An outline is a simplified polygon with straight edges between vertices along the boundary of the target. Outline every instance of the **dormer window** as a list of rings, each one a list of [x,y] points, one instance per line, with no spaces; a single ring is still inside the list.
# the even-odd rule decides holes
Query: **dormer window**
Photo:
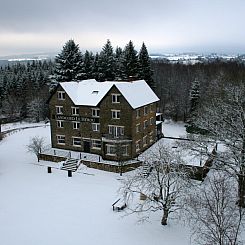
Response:
[[[100,92],[98,91],[93,91],[92,94],[98,94]]]
[[[120,103],[120,94],[112,94],[112,103]]]
[[[57,96],[59,101],[60,100],[65,100],[65,92],[63,91],[58,91]]]

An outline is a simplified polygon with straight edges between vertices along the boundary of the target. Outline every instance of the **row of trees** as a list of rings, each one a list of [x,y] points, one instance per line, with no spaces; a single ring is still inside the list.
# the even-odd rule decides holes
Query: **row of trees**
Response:
[[[40,118],[44,118],[47,113],[45,103],[48,97],[49,93],[49,89],[48,85],[49,81],[49,77],[53,72],[53,64],[50,60],[49,62],[45,61],[32,61],[34,62],[21,63],[19,62],[5,67],[1,67],[0,72],[0,109],[3,114],[12,119],[17,118],[24,118],[28,117],[33,118],[38,121]]]
[[[114,50],[109,39],[107,41],[100,53],[93,54],[92,52],[86,51],[83,55],[81,52],[78,45],[73,40],[69,40],[63,47],[61,53],[57,56],[55,61],[56,67],[55,72],[56,80],[60,82],[64,81],[81,80],[94,78],[98,81],[128,80],[132,78],[135,79],[144,79],[152,87],[154,87],[152,76],[153,74],[147,49],[144,42],[138,54],[135,49],[132,40],[127,44],[124,49],[118,47]]]

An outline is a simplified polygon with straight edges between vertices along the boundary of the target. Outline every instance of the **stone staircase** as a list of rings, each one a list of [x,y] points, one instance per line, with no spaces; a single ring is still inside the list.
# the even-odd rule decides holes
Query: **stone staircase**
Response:
[[[72,158],[67,158],[67,160],[66,160],[61,168],[61,170],[65,170],[67,171],[69,170],[73,172],[77,171],[78,168],[80,164],[80,160]]]

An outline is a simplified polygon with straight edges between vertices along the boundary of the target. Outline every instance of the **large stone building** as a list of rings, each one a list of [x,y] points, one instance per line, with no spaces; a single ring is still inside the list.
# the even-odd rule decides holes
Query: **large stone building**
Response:
[[[103,159],[114,160],[134,158],[155,142],[157,138],[156,121],[156,104],[159,99],[144,80],[128,82],[98,82],[95,80],[84,80],[86,81],[61,82],[49,100],[52,147],[75,151],[95,153],[101,155]]]

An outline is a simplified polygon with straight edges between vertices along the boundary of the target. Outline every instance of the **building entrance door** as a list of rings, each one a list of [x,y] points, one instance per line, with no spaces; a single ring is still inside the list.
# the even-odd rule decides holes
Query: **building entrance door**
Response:
[[[89,153],[90,153],[90,147],[91,149],[90,142],[91,141],[83,141],[84,148],[84,152]]]

